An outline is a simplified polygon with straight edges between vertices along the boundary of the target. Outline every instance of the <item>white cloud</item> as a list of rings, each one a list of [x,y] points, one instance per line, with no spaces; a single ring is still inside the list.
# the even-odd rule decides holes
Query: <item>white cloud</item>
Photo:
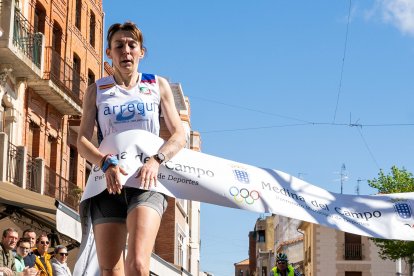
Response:
[[[399,29],[402,33],[412,35],[414,36],[414,0],[377,0],[380,7],[381,7],[383,19],[384,21],[393,25]]]

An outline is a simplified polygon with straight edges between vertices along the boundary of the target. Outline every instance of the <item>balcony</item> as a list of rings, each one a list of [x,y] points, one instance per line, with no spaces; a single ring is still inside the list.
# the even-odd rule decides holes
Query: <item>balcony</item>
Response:
[[[0,38],[0,51],[1,69],[12,69],[13,76],[20,78],[25,78],[29,80],[34,79],[38,79],[42,77],[43,65],[44,34],[40,33],[34,33],[34,29],[26,18],[22,14],[19,9],[15,8],[14,1],[10,1],[0,0],[0,26],[3,30],[3,34]]]
[[[347,260],[363,260],[363,244],[359,243],[345,243],[344,246],[344,259]]]
[[[4,156],[0,156],[0,160],[4,160],[6,164],[2,166],[4,171],[0,171],[0,181],[7,181],[24,189],[57,199],[73,209],[78,210],[79,204],[82,194],[82,189],[75,184],[66,179],[45,164],[44,160],[40,158],[34,158],[28,154],[25,147],[21,146],[16,146],[7,141],[7,135],[0,132],[0,151]]]
[[[60,113],[70,115],[80,115],[82,110],[82,102],[84,93],[86,89],[86,81],[81,77],[80,73],[75,70],[62,58],[60,54],[53,51],[51,47],[45,47],[45,38],[43,33],[34,33],[34,28],[15,5],[15,0],[0,0],[0,26],[3,32],[0,38],[0,70],[9,70],[14,77],[26,80],[28,85],[47,102],[55,107]]]
[[[72,115],[80,115],[82,110],[81,108],[84,94],[86,89],[86,81],[81,77],[80,73],[73,69],[61,56],[61,55],[50,47],[45,47],[45,68],[43,78],[39,80],[29,82],[29,85],[35,89],[37,94],[38,94],[57,109],[63,114]]]

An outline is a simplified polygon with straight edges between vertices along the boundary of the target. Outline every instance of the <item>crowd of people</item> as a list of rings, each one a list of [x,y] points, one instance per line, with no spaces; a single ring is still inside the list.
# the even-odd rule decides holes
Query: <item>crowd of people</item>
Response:
[[[34,276],[72,276],[71,271],[67,265],[68,251],[66,247],[62,245],[58,245],[54,247],[54,250],[50,250],[50,242],[49,237],[45,234],[40,234],[38,237],[36,232],[32,229],[27,229],[23,231],[21,238],[19,238],[19,234],[17,230],[12,228],[8,228],[3,231],[0,246],[0,275],[7,276]]]

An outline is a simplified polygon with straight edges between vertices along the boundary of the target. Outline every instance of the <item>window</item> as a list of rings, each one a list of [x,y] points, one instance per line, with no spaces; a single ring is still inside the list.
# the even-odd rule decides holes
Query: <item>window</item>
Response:
[[[346,271],[345,274],[345,276],[362,276],[362,272],[354,272],[356,271],[350,272]]]
[[[39,156],[40,138],[40,127],[33,122],[29,122],[29,128],[27,134],[27,154],[32,157],[37,157]]]
[[[184,266],[184,254],[185,246],[184,242],[185,238],[185,234],[178,224],[176,226],[177,237],[176,235],[176,248],[177,252],[176,257],[176,264],[180,266]]]
[[[58,145],[57,140],[55,137],[51,136],[47,136],[47,140],[45,144],[45,165],[52,169],[54,171],[56,171],[57,167],[57,149]]]
[[[0,107],[0,132],[4,132],[5,122],[5,118],[4,113],[6,108],[2,100]]]
[[[79,95],[80,87],[80,77],[81,61],[79,56],[75,53],[73,55],[73,62],[72,81],[72,90],[74,94]]]
[[[88,86],[89,86],[95,82],[95,75],[89,68],[88,73]]]
[[[344,250],[345,260],[362,260],[362,248],[361,237],[362,236],[349,233],[345,233],[345,243]]]
[[[45,34],[45,27],[46,11],[44,7],[41,4],[37,3],[36,4],[34,18],[34,33],[40,32],[44,34]]]
[[[79,29],[77,30],[81,30],[81,17],[82,1],[80,0],[76,0],[75,5],[75,26]]]
[[[77,172],[78,154],[77,150],[72,144],[70,147],[70,154],[69,173],[69,181],[76,184],[77,182]]]
[[[177,261],[178,265],[183,266],[183,260],[184,254],[183,250],[184,236],[180,233],[178,234],[178,238],[177,240],[178,244]]]
[[[58,23],[56,22],[54,22],[53,29],[52,47],[52,49],[60,55],[61,53],[61,49],[62,33],[62,29]]]
[[[258,230],[257,233],[257,242],[265,242],[265,230]]]
[[[95,37],[96,19],[95,15],[91,10],[90,22],[89,26],[90,28],[90,32],[89,41],[92,47],[95,47]]]

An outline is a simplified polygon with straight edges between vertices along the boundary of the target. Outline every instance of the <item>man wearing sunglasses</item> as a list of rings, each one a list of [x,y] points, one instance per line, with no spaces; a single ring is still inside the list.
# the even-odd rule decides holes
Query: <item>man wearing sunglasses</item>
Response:
[[[54,257],[52,260],[52,262],[53,276],[72,276],[70,270],[67,265],[68,252],[66,247],[62,245],[59,245],[55,247],[54,252]]]
[[[288,264],[288,258],[286,254],[282,253],[278,253],[276,257],[276,265],[272,270],[272,271],[269,276],[300,276],[300,273],[296,272],[292,265]]]
[[[53,276],[51,262],[51,256],[48,252],[50,242],[47,235],[43,234],[38,237],[37,242],[36,241],[37,248],[33,250],[33,252],[36,256],[35,267],[39,270],[40,274],[38,275],[43,276]]]

